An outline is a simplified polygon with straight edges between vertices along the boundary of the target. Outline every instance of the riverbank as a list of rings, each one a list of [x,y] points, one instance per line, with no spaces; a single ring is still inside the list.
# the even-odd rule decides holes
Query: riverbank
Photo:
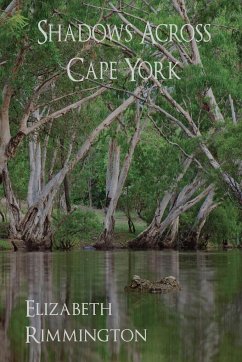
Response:
[[[61,216],[56,223],[56,218],[53,219],[53,229],[58,231],[54,233],[54,237],[53,250],[67,251],[72,250],[78,250],[88,246],[94,245],[97,241],[103,229],[103,210],[83,206],[74,211],[69,217]],[[144,221],[140,219],[136,213],[132,213],[131,216],[134,228],[133,232],[129,231],[128,219],[123,211],[117,211],[115,215],[115,229],[113,243],[113,249],[124,249],[128,247],[128,242],[138,236],[147,226],[147,225]],[[14,250],[11,240],[7,239],[7,233],[6,222],[2,226],[0,238],[0,251]],[[238,246],[229,242],[226,246],[211,239],[208,243],[206,250],[211,251],[241,248],[241,246]],[[69,224],[69,218],[74,216],[74,218]],[[60,229],[58,226],[58,222],[60,222]]]
[[[86,246],[94,244],[97,240],[102,230],[103,215],[103,211],[99,209],[89,208],[85,207],[81,207],[81,210],[85,213],[91,212],[91,213],[95,214],[96,219],[91,228],[86,228],[88,229],[83,228],[73,235],[72,236],[70,231],[71,247],[72,250],[77,250]],[[132,215],[132,220],[135,226],[135,232],[133,233],[129,232],[128,220],[124,212],[120,211],[117,211],[115,217],[116,220],[114,238],[114,248],[123,248],[127,247],[127,242],[134,238],[145,229],[146,223],[140,219],[136,214]],[[7,237],[7,233],[2,233],[0,240],[0,251],[7,250],[14,250],[11,241]],[[54,248],[58,249],[58,245],[61,240],[59,240],[60,236],[54,240]],[[67,228],[65,232],[68,232]]]

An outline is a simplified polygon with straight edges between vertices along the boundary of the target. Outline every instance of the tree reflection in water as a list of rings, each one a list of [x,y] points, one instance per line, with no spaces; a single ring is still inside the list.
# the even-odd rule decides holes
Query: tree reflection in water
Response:
[[[27,254],[1,253],[0,260],[1,266],[0,281],[1,285],[0,298],[0,339],[1,361],[12,362],[73,361],[98,362],[108,361],[133,362],[160,361],[203,362],[238,361],[242,353],[242,279],[242,255],[240,251],[220,253],[180,253],[173,251],[123,252],[106,252],[85,251],[69,253],[33,253]],[[88,329],[147,329],[147,342],[134,342],[126,343],[122,341],[105,343],[97,342],[67,342],[63,343],[53,342],[37,344],[33,341],[29,344],[25,344],[26,334],[25,326],[34,326],[39,334],[41,329],[59,330]],[[112,303],[112,315],[80,316],[37,316],[33,318],[26,318],[26,299],[32,299],[41,303],[55,302],[68,304],[87,302]],[[182,290],[178,293],[156,295],[127,293],[123,289],[134,273],[147,278],[158,279],[162,276],[173,275],[181,282]]]

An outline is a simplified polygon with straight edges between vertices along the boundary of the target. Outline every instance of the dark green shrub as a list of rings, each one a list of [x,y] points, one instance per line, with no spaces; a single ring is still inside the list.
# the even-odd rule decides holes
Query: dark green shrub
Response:
[[[242,229],[242,225],[238,209],[234,207],[231,203],[227,203],[222,205],[216,209],[212,212],[204,227],[204,232],[209,233],[211,241],[221,244],[223,242],[236,243],[240,241],[240,238]]]
[[[55,221],[54,246],[56,249],[65,250],[69,250],[73,247],[77,245],[81,242],[92,241],[93,237],[97,236],[102,229],[102,225],[94,211],[88,210],[76,209],[72,214],[68,215],[59,215]]]

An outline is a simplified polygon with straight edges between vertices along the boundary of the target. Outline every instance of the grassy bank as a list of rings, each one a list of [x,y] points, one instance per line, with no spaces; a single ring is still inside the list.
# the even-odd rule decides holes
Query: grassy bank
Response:
[[[85,246],[94,244],[103,230],[103,210],[85,207],[78,207],[73,213],[66,215],[60,214],[56,209],[53,216],[54,246],[54,250],[64,250],[79,249]],[[133,239],[145,229],[147,225],[134,212],[131,216],[135,229],[135,233],[129,232],[128,221],[127,216],[121,211],[117,211],[115,214],[115,221],[114,245],[118,248],[126,246],[128,241]],[[0,223],[0,251],[9,250],[13,250],[11,242],[7,239],[8,227],[8,223]],[[214,250],[221,249],[222,244],[211,240],[207,246],[207,250]],[[236,247],[236,244],[230,243],[228,249]]]
[[[10,240],[0,239],[0,251],[8,250],[12,250],[13,249],[12,244],[8,241]]]
[[[84,246],[93,244],[96,241],[103,229],[103,211],[86,207],[81,207],[76,210],[70,215],[59,214],[57,209],[54,213],[53,221],[54,239],[54,249],[65,249],[66,246],[70,248],[79,248]],[[126,246],[126,243],[140,233],[146,226],[145,222],[141,221],[135,214],[131,216],[135,227],[135,233],[129,233],[128,220],[125,214],[121,211],[117,211],[115,215],[116,224],[115,225],[115,237],[114,244],[118,247]],[[12,250],[12,245],[8,239],[7,241],[8,227],[8,223],[1,223],[0,230],[0,250]]]
[[[96,241],[103,229],[103,211],[101,210],[84,207],[82,207],[73,212],[69,217],[57,216],[55,222],[55,228],[54,243],[56,247],[62,248],[63,246],[80,247],[94,243]],[[135,233],[129,233],[128,220],[125,214],[121,211],[117,211],[115,215],[115,221],[116,219],[115,227],[114,244],[118,247],[124,246],[130,240],[140,233],[147,225],[135,215],[132,215],[132,220],[135,227]]]

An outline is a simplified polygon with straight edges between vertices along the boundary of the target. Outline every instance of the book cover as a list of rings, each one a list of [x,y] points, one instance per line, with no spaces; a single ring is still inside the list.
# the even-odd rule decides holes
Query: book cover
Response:
[[[237,362],[242,354],[242,253],[242,155],[241,151],[242,131],[242,72],[242,1],[210,0],[85,0],[0,0],[0,282],[0,362]]]

